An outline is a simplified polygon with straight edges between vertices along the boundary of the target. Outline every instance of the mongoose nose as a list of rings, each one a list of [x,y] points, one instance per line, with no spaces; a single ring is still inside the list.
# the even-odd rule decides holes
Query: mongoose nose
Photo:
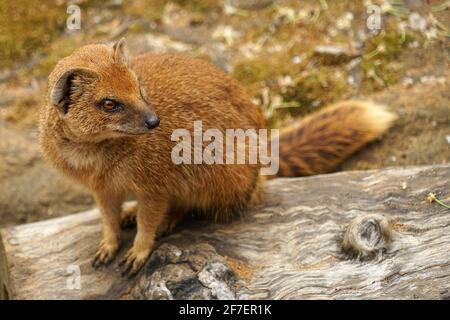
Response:
[[[160,121],[159,117],[155,115],[150,115],[152,116],[148,116],[145,122],[146,125],[148,129],[152,129],[158,127],[160,123]]]

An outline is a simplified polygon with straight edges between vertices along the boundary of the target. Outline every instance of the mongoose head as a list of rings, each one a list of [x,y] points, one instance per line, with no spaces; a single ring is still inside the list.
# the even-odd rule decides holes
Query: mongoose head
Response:
[[[130,67],[123,38],[111,47],[104,45],[89,45],[82,47],[59,62],[49,77],[49,108],[59,115],[64,124],[64,132],[68,137],[81,141],[92,142],[126,136],[144,134],[159,126],[159,119],[137,77]]]

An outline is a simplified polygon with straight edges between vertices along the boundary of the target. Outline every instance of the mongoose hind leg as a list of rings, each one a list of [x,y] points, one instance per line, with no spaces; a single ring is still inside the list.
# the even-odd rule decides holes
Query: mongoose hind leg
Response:
[[[171,234],[174,229],[179,222],[183,219],[186,214],[186,211],[180,210],[175,210],[169,212],[161,224],[158,228],[156,234],[156,238],[158,239],[168,235]]]
[[[156,232],[156,237],[157,239],[161,238],[170,234],[176,226],[183,218],[185,215],[185,211],[170,211],[165,217],[163,221],[158,228]],[[122,229],[127,229],[136,227],[136,219],[138,208],[138,202],[133,203],[124,205],[121,214],[121,225]]]

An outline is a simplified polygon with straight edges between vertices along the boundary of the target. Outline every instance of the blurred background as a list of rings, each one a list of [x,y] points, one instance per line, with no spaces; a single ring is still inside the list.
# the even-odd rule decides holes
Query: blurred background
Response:
[[[73,182],[61,176],[42,159],[37,140],[37,124],[39,109],[45,101],[47,77],[57,61],[82,45],[94,42],[112,42],[125,35],[131,53],[154,52],[179,52],[208,60],[230,73],[245,86],[257,105],[261,105],[272,127],[280,127],[336,101],[352,98],[368,99],[389,105],[400,117],[394,128],[381,140],[371,144],[345,163],[341,170],[362,170],[393,166],[436,164],[450,162],[450,40],[450,1],[418,0],[377,1],[283,0],[174,0],[170,1],[80,0],[76,1],[48,0],[0,0],[0,227],[50,218],[90,208],[95,204],[88,192]]]

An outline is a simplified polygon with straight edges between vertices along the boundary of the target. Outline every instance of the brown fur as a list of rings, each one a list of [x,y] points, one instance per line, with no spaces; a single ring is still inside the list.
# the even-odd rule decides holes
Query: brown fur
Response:
[[[105,45],[91,45],[83,47],[59,62],[49,77],[49,99],[42,113],[41,124],[41,143],[45,154],[57,168],[89,187],[94,194],[101,211],[104,225],[104,235],[94,261],[95,266],[111,261],[119,247],[121,205],[130,196],[137,198],[138,206],[126,213],[136,212],[138,230],[133,246],[122,262],[131,274],[137,272],[145,262],[153,246],[156,235],[171,229],[190,209],[202,212],[217,219],[226,220],[234,214],[242,212],[261,199],[262,183],[258,165],[176,165],[171,161],[171,149],[176,144],[169,139],[174,129],[185,128],[192,131],[194,120],[203,120],[203,129],[216,128],[223,132],[227,128],[265,128],[266,124],[261,112],[236,81],[208,62],[175,54],[147,54],[137,57],[129,63],[122,40],[112,48]],[[282,172],[291,172],[297,158],[302,173],[317,173],[321,170],[327,171],[344,157],[337,154],[338,161],[322,151],[342,152],[345,157],[367,141],[381,134],[383,130],[373,131],[368,124],[377,123],[377,119],[360,115],[364,108],[353,102],[354,108],[335,108],[330,115],[325,113],[305,121],[302,126],[281,135],[281,159],[288,159],[290,171],[282,164]],[[305,151],[327,135],[346,137],[342,141],[337,138],[325,140],[331,144],[337,141],[340,147],[327,146],[311,153],[318,164],[313,164],[310,158],[301,160]],[[105,98],[113,98],[124,102],[126,108],[121,112],[110,114],[100,109],[96,103]],[[161,120],[160,126],[151,130],[145,129],[144,118],[149,115],[158,115]],[[348,128],[335,121],[345,120]],[[355,121],[344,115],[349,111]],[[295,148],[300,148],[302,153],[295,155]],[[304,132],[305,136],[298,137],[298,132]],[[356,142],[352,142],[356,134]]]

